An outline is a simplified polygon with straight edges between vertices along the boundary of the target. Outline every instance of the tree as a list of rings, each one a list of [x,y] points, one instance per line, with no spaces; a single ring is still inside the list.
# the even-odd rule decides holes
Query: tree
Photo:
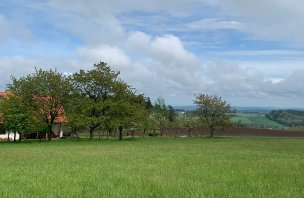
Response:
[[[19,134],[19,141],[21,141],[21,138],[25,133],[34,131],[35,130],[39,130],[41,126],[41,122],[40,122],[34,117],[34,113],[24,106],[20,98],[12,94],[8,94],[8,95],[4,97],[4,99],[0,101],[0,105],[2,121],[3,124],[5,129],[13,132],[14,134],[14,141],[16,141],[16,136],[18,132]]]
[[[114,121],[114,125],[118,128],[119,136],[119,140],[122,140],[123,129],[127,129],[131,130],[133,137],[135,129],[143,128],[146,116],[147,111],[146,110],[146,102],[143,94],[136,95],[134,90],[129,85],[125,84],[120,84],[115,87],[116,91],[112,101],[110,112],[110,120]]]
[[[104,127],[117,128],[119,133],[119,140],[122,140],[123,132],[124,129],[131,130],[132,136],[134,136],[134,131],[144,127],[144,123],[146,118],[147,112],[147,107],[145,98],[143,94],[136,95],[135,90],[130,86],[125,83],[121,82],[114,85],[113,88],[115,90],[110,102],[110,106],[109,113],[105,120]]]
[[[84,123],[89,129],[90,139],[92,141],[95,129],[100,128],[105,128],[109,134],[115,127],[119,127],[121,138],[122,136],[122,129],[131,123],[133,116],[129,115],[132,111],[132,104],[129,99],[134,96],[133,89],[119,78],[119,72],[114,72],[105,62],[101,62],[94,65],[93,69],[88,71],[80,70],[80,72],[72,75],[69,80],[73,87],[73,92],[70,99],[66,102],[72,101],[73,105],[64,105],[68,107],[67,112],[69,112],[68,116],[74,118],[78,117],[82,119],[73,119],[74,122],[79,122],[82,127]]]
[[[231,112],[231,108],[229,104],[220,97],[214,95],[203,94],[201,93],[197,95],[194,101],[194,104],[198,106],[197,107],[196,114],[198,115],[204,126],[208,128],[210,132],[210,137],[213,137],[215,129],[225,129],[229,127],[231,125],[230,120],[231,114],[228,114]]]
[[[151,108],[152,110],[153,106],[149,97],[148,96],[145,100],[146,105],[146,109],[150,110]]]
[[[79,98],[75,97],[72,95],[69,96],[71,97],[66,97],[63,102],[64,110],[65,108],[65,113],[67,117],[67,122],[64,124],[69,127],[70,127],[71,133],[72,136],[76,135],[77,139],[80,140],[79,136],[77,132],[77,131],[81,129],[85,129],[87,126],[86,120],[84,116],[86,114],[82,111],[84,111],[84,109],[82,109],[81,105],[84,101]]]
[[[21,102],[18,98],[11,95],[10,96],[6,96],[3,100],[0,101],[0,106],[2,117],[5,129],[13,132],[14,134],[14,142],[16,142],[16,135],[18,131],[20,134],[25,131],[28,127],[29,123],[27,120],[28,116],[30,115],[28,111],[22,106]],[[21,140],[21,136],[19,135],[19,140]]]
[[[150,116],[153,110],[153,106],[149,97],[145,98],[144,97],[145,103],[145,108],[143,112],[143,115],[140,120],[141,120],[141,126],[143,130],[142,138],[143,137],[147,134],[146,133],[147,130],[152,128],[151,125],[152,127],[151,119],[150,121]]]
[[[76,104],[69,105],[70,108],[76,108],[68,111],[71,112],[70,117],[74,115],[74,117],[77,116],[81,117],[83,119],[75,119],[72,121],[79,122],[84,122],[89,129],[90,140],[93,140],[94,130],[100,126],[104,120],[105,116],[109,109],[109,100],[113,92],[112,88],[114,83],[118,77],[119,73],[113,72],[110,68],[106,63],[101,62],[94,65],[92,70],[85,71],[81,70],[77,73],[73,74],[69,79],[73,87],[73,98],[77,99],[72,101]],[[79,111],[76,110],[79,109]]]
[[[173,122],[176,121],[176,117],[177,117],[175,109],[170,105],[169,104],[167,108],[168,114],[168,118],[169,122]]]
[[[163,98],[159,97],[158,97],[154,103],[153,111],[152,112],[150,116],[150,119],[153,124],[154,128],[154,129],[158,129],[160,132],[160,136],[162,136],[164,131],[167,127],[169,122],[168,115],[168,109]]]
[[[64,116],[64,111],[62,107],[62,99],[69,94],[70,90],[70,85],[65,76],[56,70],[44,70],[35,68],[35,73],[19,78],[12,77],[12,83],[8,87],[10,92],[11,92],[21,99],[23,105],[27,107],[32,112],[36,115],[35,116],[45,123],[48,128],[48,140],[51,140],[52,134],[52,127],[57,117]]]
[[[179,116],[177,120],[177,123],[180,128],[186,129],[188,133],[188,137],[191,137],[192,134],[191,133],[193,129],[199,127],[199,122],[198,117],[196,117],[192,115],[183,114]]]

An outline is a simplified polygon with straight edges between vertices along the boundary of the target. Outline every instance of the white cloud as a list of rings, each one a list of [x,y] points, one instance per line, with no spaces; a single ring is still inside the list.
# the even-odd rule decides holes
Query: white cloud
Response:
[[[131,65],[131,61],[127,54],[121,49],[115,46],[102,45],[102,46],[92,48],[84,47],[78,49],[77,52],[80,57],[90,62],[91,63],[96,63],[100,61],[103,61],[108,63],[113,67],[117,69],[124,69],[121,67],[127,67]]]
[[[236,30],[230,32],[248,33],[260,42],[266,39],[292,43],[303,47],[304,41],[302,34],[304,30],[304,4],[298,1],[271,0],[267,1],[231,0],[222,1],[214,0],[157,0],[153,1],[131,0],[127,2],[122,0],[93,0],[89,1],[79,0],[48,0],[43,2],[31,1],[33,9],[40,9],[50,15],[54,22],[46,25],[64,30],[64,34],[71,33],[78,39],[69,50],[68,57],[59,57],[52,54],[48,57],[37,52],[32,52],[28,54],[35,54],[35,58],[30,58],[25,55],[0,57],[0,74],[1,86],[9,82],[9,74],[20,76],[33,72],[34,66],[41,66],[46,69],[55,66],[63,72],[74,72],[79,68],[90,69],[91,65],[99,61],[108,62],[113,68],[121,71],[122,78],[150,96],[162,95],[166,98],[170,98],[170,102],[181,101],[185,98],[193,97],[194,92],[205,91],[233,98],[249,98],[299,97],[303,96],[303,58],[303,51],[296,47],[290,50],[279,49],[269,50],[240,50],[248,44],[258,48],[250,39],[243,43],[234,38],[228,38],[232,44],[224,44],[229,36],[226,30]],[[8,16],[0,15],[0,42],[18,39],[26,39],[31,37],[31,30],[23,24],[37,25],[37,30],[44,21],[33,17],[34,23],[20,23],[22,19],[17,13]],[[228,51],[224,52],[215,48],[213,52],[198,51],[190,43],[198,43],[199,48],[208,49],[204,44],[217,47],[225,46]],[[208,58],[207,53],[214,54],[218,53],[219,59],[227,59],[226,63],[222,61],[204,65],[203,60]],[[47,29],[37,40],[47,42]],[[207,4],[212,7],[205,8],[199,13],[201,6]],[[128,16],[130,20],[124,22],[124,16]],[[16,54],[29,50],[24,48]],[[12,49],[8,54],[12,54],[16,51]],[[38,16],[46,17],[39,12]],[[263,49],[269,48],[266,43]],[[41,45],[36,43],[30,46]],[[34,36],[39,34],[34,31]],[[137,23],[132,26],[133,21]]]
[[[270,78],[271,83],[276,84],[281,82],[285,79],[281,78]]]
[[[272,0],[257,0],[253,1],[249,0],[228,0],[223,2],[218,2],[218,6],[220,6],[225,13],[236,18],[241,21],[244,25],[244,29],[249,32],[266,39],[290,42],[296,44],[299,42],[303,47],[304,41],[302,33],[304,30],[304,2],[296,0],[278,0],[280,1]]]
[[[276,96],[281,96],[293,98],[294,97],[304,97],[304,81],[303,77],[304,75],[304,71],[302,68],[301,70],[297,70],[293,72],[286,78],[277,83],[274,84],[268,91],[272,94]]]
[[[58,72],[65,73],[70,73],[75,72],[81,68],[85,69],[85,65],[82,65],[81,60],[75,60],[63,59],[55,61],[55,60],[47,58],[42,58],[32,59],[19,55],[12,56],[4,56],[0,57],[0,91],[6,89],[7,84],[11,83],[11,76],[19,78],[28,74],[31,74],[35,72],[35,68],[50,69],[57,69]]]
[[[258,70],[262,71],[264,74],[266,79],[277,78],[285,78],[291,74],[294,71],[303,69],[304,64],[304,60],[300,59],[292,58],[287,59],[289,58],[283,59],[282,57],[284,56],[278,56],[273,60],[259,60],[259,59],[248,61],[237,61],[238,63],[244,67],[255,68]]]
[[[277,49],[273,50],[235,50],[223,51],[215,52],[215,54],[222,57],[237,56],[257,57],[262,57],[260,56],[269,57],[267,56],[276,57],[291,57],[289,56],[296,57],[303,57],[304,55],[304,51],[302,50],[288,50],[280,49]]]
[[[184,47],[181,40],[177,37],[172,35],[167,35],[159,36],[154,38],[142,32],[133,32],[129,37],[127,41],[127,46],[132,50],[159,61],[165,64],[164,66],[171,67],[169,66],[176,67],[181,67],[194,68],[198,67],[199,63],[199,59],[192,53],[187,51]]]
[[[141,62],[145,63],[151,73],[156,77],[152,83],[156,84],[155,88],[165,87],[169,92],[193,92],[193,88],[194,90],[200,82],[197,72],[200,66],[200,60],[193,54],[185,49],[180,39],[172,35],[166,35],[155,37],[153,37],[142,32],[133,32],[129,37],[127,42],[127,46],[132,52],[137,54],[141,54],[142,58]]]
[[[146,34],[142,32],[137,31],[135,32],[131,32],[127,40],[127,43],[128,47],[132,49],[141,53],[143,53],[147,51],[151,41],[151,36]]]
[[[203,89],[202,91],[223,96],[232,100],[236,98],[243,98],[243,100],[250,100],[254,98],[261,103],[264,99],[266,105],[276,105],[268,101],[275,100],[278,98],[281,100],[287,99],[292,100],[292,98],[297,99],[304,97],[304,70],[300,69],[293,71],[291,74],[287,75],[283,78],[276,78],[266,79],[263,73],[259,70],[252,67],[243,67],[233,63],[221,62],[213,62],[213,63],[206,65],[206,71],[202,77],[204,80]],[[275,101],[278,102],[276,103],[285,105],[289,103]],[[246,101],[239,101],[240,104],[246,104]],[[288,105],[293,107],[293,104]],[[295,104],[299,106],[299,103]]]
[[[243,68],[240,66],[235,64],[223,62],[214,62],[206,66],[206,72],[203,77],[205,80],[204,86],[204,90],[210,93],[214,93],[219,95],[223,95],[231,97],[237,96],[256,97],[266,96],[262,88],[264,83],[264,77],[263,73],[256,69],[252,68]]]
[[[83,39],[87,45],[95,46],[94,45],[106,44],[111,45],[121,43],[125,37],[125,30],[117,19],[117,18],[110,14],[105,13],[99,17],[94,18],[80,13],[64,13],[63,19],[59,23],[55,24],[60,28],[70,32],[78,36]]]
[[[234,29],[238,30],[242,28],[242,24],[240,22],[236,21],[229,21],[217,18],[208,18],[206,19],[200,19],[202,20],[192,22],[186,25],[187,28],[191,30],[211,30],[228,29]]]
[[[33,65],[35,65],[36,61],[27,59],[21,56],[13,56],[11,57],[0,57],[0,90],[1,90],[5,89],[6,84],[10,83],[11,78],[11,74],[12,75],[16,77],[20,77],[28,73],[30,73],[34,71],[34,69]]]

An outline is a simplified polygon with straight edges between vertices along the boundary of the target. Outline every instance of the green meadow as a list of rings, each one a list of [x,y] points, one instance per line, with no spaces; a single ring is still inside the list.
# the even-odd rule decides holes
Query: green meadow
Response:
[[[255,128],[261,128],[266,129],[264,128],[281,129],[286,129],[287,127],[275,121],[271,120],[266,117],[264,113],[237,113],[236,116],[232,117],[231,120],[234,123],[238,123],[244,126],[244,127]]]
[[[236,137],[219,137],[217,138],[144,138],[126,139],[119,141],[115,139],[105,140],[95,140],[91,142],[87,140],[55,140],[51,142],[32,142],[12,143],[0,142],[0,197],[149,197],[268,197],[304,197],[304,139],[282,138]]]

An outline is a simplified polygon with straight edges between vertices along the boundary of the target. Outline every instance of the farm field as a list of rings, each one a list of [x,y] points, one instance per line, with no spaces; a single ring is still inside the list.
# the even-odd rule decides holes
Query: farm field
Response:
[[[214,138],[160,138],[126,139],[122,141],[101,139],[90,142],[86,140],[77,141],[71,140],[60,140],[49,142],[24,142],[19,144],[0,142],[0,197],[304,197],[304,139],[288,138],[233,137],[232,137]]]
[[[243,125],[248,127],[257,128],[263,128],[282,129],[286,129],[287,127],[275,121],[271,120],[266,117],[264,113],[237,113],[236,116],[232,117],[231,120],[232,122],[236,123],[238,122]]]

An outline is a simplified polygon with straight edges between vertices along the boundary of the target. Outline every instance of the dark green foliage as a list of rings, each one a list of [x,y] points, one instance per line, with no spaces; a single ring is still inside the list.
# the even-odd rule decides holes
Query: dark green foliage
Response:
[[[4,99],[0,101],[0,107],[3,121],[5,129],[14,133],[14,141],[16,141],[16,133],[19,132],[19,134],[24,134],[30,127],[30,123],[31,125],[30,119],[29,119],[31,115],[29,111],[23,106],[19,98],[15,97],[11,95],[4,98]],[[21,137],[19,137],[19,140],[21,140]]]
[[[19,133],[20,135],[19,141],[21,141],[21,136],[22,136],[27,133],[37,131],[43,130],[43,123],[39,121],[40,120],[36,118],[34,113],[22,103],[21,98],[18,97],[12,94],[9,94],[0,101],[0,109],[3,124],[3,128],[14,133],[14,138],[15,136],[16,138],[16,133]],[[15,142],[15,138],[14,139]]]
[[[146,105],[146,109],[150,110],[151,109],[153,108],[152,101],[151,103],[150,97],[147,97],[145,101]]]
[[[156,130],[154,129],[156,129],[160,131],[160,136],[162,136],[165,129],[169,127],[174,128],[178,127],[177,126],[176,120],[177,122],[177,113],[175,109],[171,106],[170,105],[166,105],[165,101],[162,97],[158,97],[154,103],[150,116],[149,115],[150,129]]]
[[[148,130],[147,134],[148,132],[148,136],[150,136],[155,137],[160,135],[160,131],[158,130]]]
[[[126,91],[122,92],[113,99],[112,104],[110,111],[109,119],[111,119],[115,126],[118,127],[119,133],[119,138],[121,141],[122,137],[123,129],[126,129],[131,130],[132,134],[136,130],[144,128],[144,123],[147,115],[146,112],[144,96],[142,95],[137,95],[130,90],[124,90]]]
[[[119,138],[122,139],[122,135],[123,129],[129,128],[133,129],[140,126],[144,116],[146,104],[143,95],[136,95],[132,87],[119,79],[119,72],[114,72],[105,62],[101,62],[94,65],[94,69],[86,71],[81,70],[70,77],[69,80],[73,88],[69,98],[65,102],[65,106],[69,121],[71,126],[75,128],[89,128],[90,139],[92,139],[95,129],[106,129],[108,135],[114,130],[119,129]]]
[[[4,123],[0,123],[0,134],[6,133],[5,132],[5,128]],[[2,120],[3,120],[3,119],[2,118]]]
[[[119,73],[112,71],[110,67],[104,62],[99,63],[94,65],[94,69],[86,71],[82,70],[70,76],[69,80],[73,88],[72,94],[70,94],[70,98],[65,102],[66,110],[68,114],[68,117],[75,127],[85,127],[89,128],[90,138],[92,140],[95,129],[110,121],[109,119],[106,119],[109,113],[112,103],[112,99],[117,93],[116,87],[117,88],[119,84],[124,84],[118,78]],[[107,124],[107,127],[112,126],[112,124]]]
[[[167,108],[168,110],[168,118],[169,122],[174,122],[176,120],[177,116],[177,114],[174,108],[170,105],[169,104]]]

